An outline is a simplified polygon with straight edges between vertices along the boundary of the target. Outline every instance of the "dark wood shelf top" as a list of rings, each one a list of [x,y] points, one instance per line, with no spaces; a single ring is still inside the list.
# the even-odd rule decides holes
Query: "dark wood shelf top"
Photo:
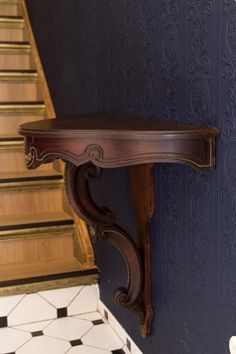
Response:
[[[71,136],[90,133],[98,135],[103,133],[115,135],[119,137],[130,135],[162,135],[160,136],[169,135],[189,135],[214,137],[218,136],[219,132],[218,129],[192,125],[184,125],[165,122],[155,119],[149,119],[114,115],[107,113],[101,113],[99,114],[86,114],[60,119],[60,118],[49,120],[45,120],[24,124],[20,128],[20,132],[24,135],[31,135],[33,132],[36,136],[40,135],[49,136],[55,135],[58,137]]]
[[[49,162],[57,158],[69,161],[78,166],[89,161],[100,167],[107,168],[121,167],[149,163],[161,163],[166,162],[187,164],[200,169],[213,169],[215,165],[215,140],[219,133],[219,129],[190,125],[183,125],[161,121],[156,119],[150,119],[120,116],[107,113],[91,113],[72,117],[43,120],[25,124],[20,127],[20,133],[26,137],[26,148],[27,164],[30,169],[35,168],[40,164]]]

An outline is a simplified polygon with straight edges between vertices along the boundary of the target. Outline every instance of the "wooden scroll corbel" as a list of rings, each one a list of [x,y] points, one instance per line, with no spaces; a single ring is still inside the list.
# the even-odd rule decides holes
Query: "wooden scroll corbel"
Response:
[[[143,296],[142,292],[143,284],[143,267],[139,251],[131,237],[120,227],[116,223],[115,215],[106,209],[100,209],[93,201],[89,188],[89,180],[100,177],[102,169],[90,163],[87,163],[79,167],[67,161],[65,173],[65,182],[66,192],[71,205],[77,215],[87,222],[91,236],[101,240],[108,241],[118,248],[124,258],[127,265],[128,275],[127,285],[114,290],[113,299],[116,304],[138,314],[142,327],[145,322],[145,313],[143,303]]]

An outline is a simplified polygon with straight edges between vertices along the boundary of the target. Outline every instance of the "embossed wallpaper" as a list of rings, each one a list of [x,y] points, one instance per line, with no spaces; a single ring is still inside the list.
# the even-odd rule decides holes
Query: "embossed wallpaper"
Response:
[[[98,243],[95,247],[97,263],[101,271],[101,297],[146,354],[229,354],[228,342],[231,335],[236,335],[236,2],[232,0],[132,0],[28,0],[32,22],[57,113],[61,116],[87,111],[106,110],[118,113],[135,114],[175,121],[215,126],[221,128],[221,138],[217,148],[217,168],[215,172],[200,172],[187,167],[164,164],[156,168],[156,213],[151,225],[152,233],[153,281],[153,301],[155,313],[152,336],[146,339],[140,338],[136,317],[119,309],[111,303],[112,287],[121,285],[126,272],[123,261],[115,249]],[[135,226],[129,196],[129,174],[126,168],[114,171],[105,171],[102,181],[93,186],[99,203],[108,206],[118,214],[121,224],[135,237]]]

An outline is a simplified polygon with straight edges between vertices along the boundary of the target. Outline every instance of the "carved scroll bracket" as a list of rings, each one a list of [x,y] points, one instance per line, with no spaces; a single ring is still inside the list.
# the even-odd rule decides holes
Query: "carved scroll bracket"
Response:
[[[150,264],[150,258],[147,262],[147,253],[142,260],[143,252],[140,252],[132,238],[121,228],[116,223],[116,218],[114,214],[105,208],[99,208],[92,199],[89,188],[89,180],[101,177],[101,169],[90,163],[88,163],[78,167],[69,162],[66,163],[65,178],[66,192],[71,205],[78,216],[84,219],[89,226],[90,235],[98,239],[110,242],[120,251],[124,258],[127,265],[128,272],[126,285],[115,290],[113,295],[113,299],[116,304],[139,315],[141,326],[141,332],[143,336],[150,334],[151,328],[152,312],[150,300],[150,284],[147,284],[146,272],[142,269],[145,264]],[[149,266],[148,272],[151,271]],[[145,285],[145,290],[142,286]]]

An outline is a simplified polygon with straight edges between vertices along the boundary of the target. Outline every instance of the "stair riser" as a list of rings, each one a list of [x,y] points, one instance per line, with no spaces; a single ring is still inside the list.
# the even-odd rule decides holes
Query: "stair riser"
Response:
[[[16,83],[12,82],[4,82],[0,80],[0,101],[4,101],[5,102],[10,101],[14,102],[21,101],[34,101],[41,100],[42,98],[39,89],[38,83],[32,82],[34,83],[28,83],[20,82],[20,81]]]
[[[1,256],[0,261],[0,265],[6,264],[19,263],[39,262],[41,261],[43,262],[61,258],[73,256],[73,239],[71,234],[58,235],[52,233],[50,236],[42,237],[36,235],[35,237],[25,238],[23,237],[10,240],[11,239],[0,240],[0,252]]]
[[[52,211],[60,211],[62,208],[62,197],[61,188],[51,189],[44,189],[42,184],[42,188],[40,190],[26,191],[25,190],[21,191],[0,191],[0,215],[10,215],[12,214],[19,215],[30,213]]]
[[[15,116],[9,115],[1,115],[1,112],[0,114],[0,135],[10,135],[8,136],[14,135],[18,135],[18,128],[21,124],[34,121],[41,120],[45,117],[41,115],[30,115],[26,116],[22,115]]]
[[[0,162],[1,170],[2,172],[27,171],[23,150],[0,150]],[[47,165],[43,165],[37,170],[48,170],[51,168],[52,164],[45,164]]]
[[[27,70],[34,69],[34,67],[31,56],[28,54],[4,54],[0,53],[0,66],[1,70],[19,70],[17,69]]]
[[[0,4],[0,14],[3,16],[20,16],[21,14],[21,12],[18,6],[16,5],[12,5]]]
[[[24,29],[5,28],[1,28],[0,26],[0,41],[24,41],[25,39],[25,34]]]

